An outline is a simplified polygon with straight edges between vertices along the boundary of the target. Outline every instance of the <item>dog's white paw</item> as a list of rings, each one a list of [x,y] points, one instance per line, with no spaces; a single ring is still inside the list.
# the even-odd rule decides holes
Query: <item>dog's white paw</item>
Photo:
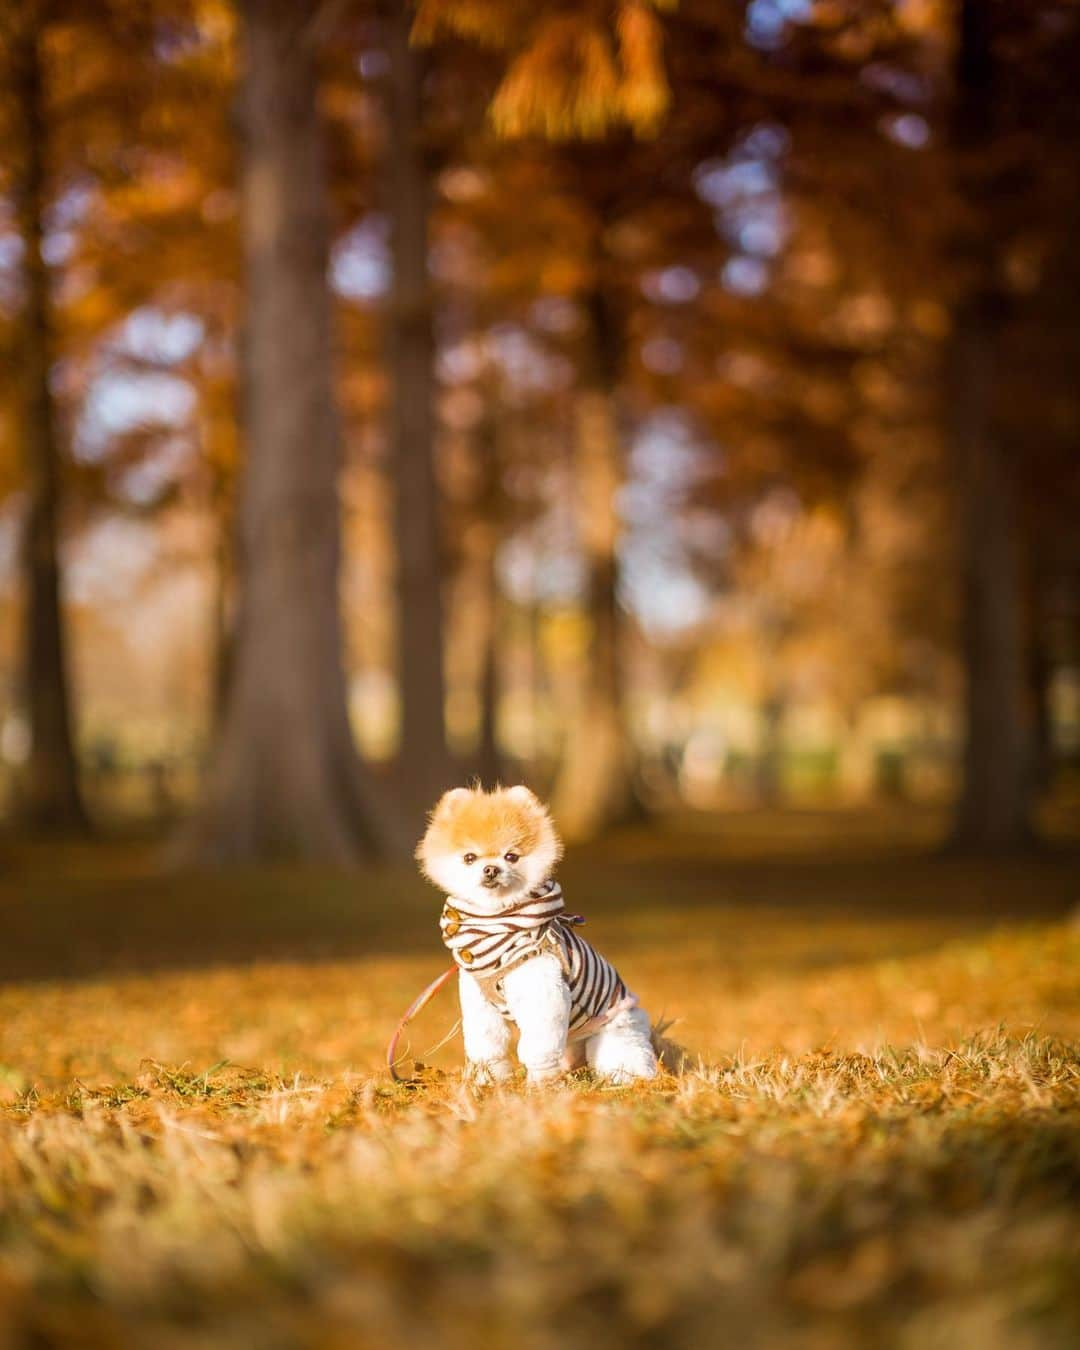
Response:
[[[556,1086],[563,1080],[564,1074],[560,1071],[539,1075],[528,1072],[526,1080],[526,1086],[528,1091],[542,1091]]]
[[[605,1081],[616,1086],[627,1085],[633,1082],[654,1079],[657,1075],[656,1061],[650,1062],[643,1061],[637,1064],[622,1066],[606,1070],[602,1075]]]
[[[508,1081],[513,1075],[514,1069],[512,1062],[508,1059],[501,1060],[477,1061],[470,1061],[466,1067],[466,1079],[475,1086],[488,1086]]]

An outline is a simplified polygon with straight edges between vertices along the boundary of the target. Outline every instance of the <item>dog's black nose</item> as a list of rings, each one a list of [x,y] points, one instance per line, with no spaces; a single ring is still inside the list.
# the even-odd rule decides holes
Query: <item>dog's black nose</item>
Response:
[[[483,867],[483,875],[485,880],[493,880],[497,878],[499,874],[499,869],[497,865],[493,864],[488,864]]]

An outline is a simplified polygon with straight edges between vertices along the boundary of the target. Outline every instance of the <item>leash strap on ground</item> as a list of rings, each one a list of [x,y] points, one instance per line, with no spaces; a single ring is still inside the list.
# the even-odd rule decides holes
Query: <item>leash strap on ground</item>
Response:
[[[412,1002],[400,1020],[388,1045],[386,1055],[387,1066],[391,1077],[395,1082],[407,1082],[413,1080],[400,1074],[397,1069],[397,1047],[403,1031],[409,1023],[446,984],[456,974],[457,968],[455,964],[451,964],[449,968],[432,981]]]

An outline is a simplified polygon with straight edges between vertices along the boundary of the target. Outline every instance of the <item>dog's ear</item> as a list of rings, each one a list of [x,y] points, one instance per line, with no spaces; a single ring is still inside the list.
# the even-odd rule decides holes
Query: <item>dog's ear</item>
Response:
[[[433,817],[450,812],[473,794],[470,789],[460,787],[449,790],[442,795],[436,804],[432,812]]]
[[[505,794],[508,799],[522,805],[539,807],[540,803],[535,794],[526,785],[520,784],[509,787],[505,790]]]

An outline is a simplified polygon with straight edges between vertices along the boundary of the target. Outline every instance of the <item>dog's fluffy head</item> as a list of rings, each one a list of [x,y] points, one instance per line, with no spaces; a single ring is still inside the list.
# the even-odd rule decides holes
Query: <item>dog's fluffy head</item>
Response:
[[[547,879],[561,856],[562,846],[546,808],[527,787],[522,785],[486,792],[479,788],[458,788],[445,793],[432,812],[427,830],[415,852],[424,873],[435,885],[481,912],[498,913],[518,902],[524,895]]]

